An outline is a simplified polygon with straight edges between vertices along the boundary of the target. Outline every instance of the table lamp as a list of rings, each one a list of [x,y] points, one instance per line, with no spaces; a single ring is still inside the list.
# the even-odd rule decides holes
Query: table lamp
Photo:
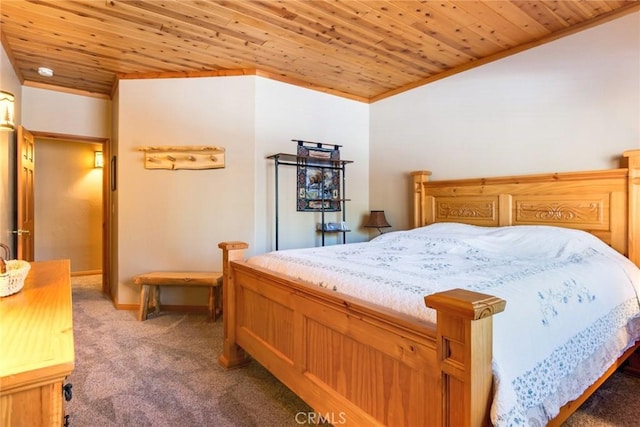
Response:
[[[377,228],[380,234],[382,234],[381,228],[386,228],[391,226],[387,221],[383,210],[372,210],[367,221],[364,225],[364,227]]]

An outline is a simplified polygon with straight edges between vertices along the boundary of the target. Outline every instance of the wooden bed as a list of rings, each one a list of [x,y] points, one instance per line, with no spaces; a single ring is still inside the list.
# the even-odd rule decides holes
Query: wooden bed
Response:
[[[369,426],[471,426],[490,425],[489,412],[492,396],[492,316],[500,313],[508,302],[495,297],[459,289],[434,294],[425,298],[426,305],[437,310],[437,325],[428,324],[383,308],[247,264],[242,260],[247,244],[240,242],[223,242],[218,245],[223,251],[223,298],[224,344],[219,363],[226,368],[240,367],[254,358],[311,406],[322,419],[338,424]],[[429,172],[412,172],[414,227],[445,221],[490,226],[543,224],[588,230],[640,266],[640,149],[623,153],[620,169],[429,182]],[[559,425],[639,346],[639,342],[619,359],[612,362],[611,369],[578,399],[566,405],[550,425]]]

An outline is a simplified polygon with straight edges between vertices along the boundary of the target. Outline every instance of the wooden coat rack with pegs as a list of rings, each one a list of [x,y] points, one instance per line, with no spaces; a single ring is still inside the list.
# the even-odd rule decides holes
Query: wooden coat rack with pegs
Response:
[[[145,169],[166,169],[171,170],[186,169],[197,170],[223,168],[225,167],[225,149],[217,146],[151,146],[147,147],[141,147],[137,150],[145,152]]]

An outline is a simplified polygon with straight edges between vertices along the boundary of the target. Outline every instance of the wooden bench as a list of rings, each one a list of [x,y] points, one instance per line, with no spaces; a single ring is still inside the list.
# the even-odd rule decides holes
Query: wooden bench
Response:
[[[140,304],[138,320],[143,321],[147,319],[149,306],[150,293],[153,293],[153,300],[156,315],[160,312],[160,286],[201,286],[209,287],[209,299],[208,304],[209,320],[216,321],[221,311],[221,302],[220,298],[216,298],[216,293],[220,293],[222,281],[222,272],[184,272],[164,271],[162,272],[154,272],[137,275],[134,279],[134,283],[141,286]]]

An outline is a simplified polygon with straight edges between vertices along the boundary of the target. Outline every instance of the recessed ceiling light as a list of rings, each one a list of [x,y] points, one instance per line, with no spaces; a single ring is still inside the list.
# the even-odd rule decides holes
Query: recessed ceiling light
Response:
[[[38,68],[38,72],[41,76],[48,77],[52,77],[53,75],[54,74],[52,69],[44,67],[40,67]]]

